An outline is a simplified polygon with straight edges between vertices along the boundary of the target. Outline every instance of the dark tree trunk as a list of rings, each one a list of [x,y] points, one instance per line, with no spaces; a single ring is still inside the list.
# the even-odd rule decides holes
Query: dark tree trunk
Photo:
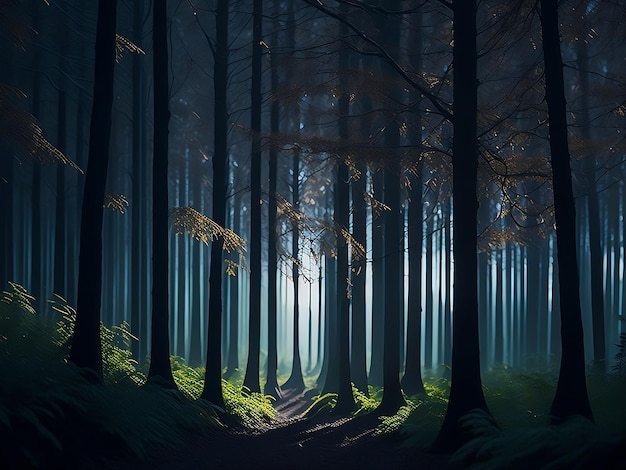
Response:
[[[153,259],[151,355],[148,380],[157,380],[167,387],[175,387],[170,364],[170,346],[168,317],[169,301],[169,288],[168,277],[169,253],[168,237],[169,233],[168,218],[169,209],[168,192],[168,128],[170,116],[169,106],[167,24],[167,0],[155,0],[153,8],[153,52],[154,106],[153,202],[153,238],[152,255]]]
[[[421,364],[421,318],[422,314],[421,299],[422,278],[421,261],[423,245],[422,194],[423,189],[422,180],[423,161],[420,160],[418,168],[418,177],[409,190],[408,225],[409,248],[408,261],[409,265],[408,306],[407,329],[406,333],[407,339],[406,362],[405,371],[401,383],[403,389],[408,396],[425,392],[422,379]]]
[[[352,258],[352,327],[351,350],[351,376],[356,388],[368,395],[366,348],[366,256],[359,259]],[[351,187],[352,191],[353,219],[353,237],[359,243],[366,247],[366,228],[367,210],[364,197],[366,190],[366,168],[362,165],[358,165],[361,172],[360,178],[352,180]]]
[[[261,161],[262,157],[260,131],[261,133],[261,94],[262,24],[263,0],[254,0],[253,5],[252,63],[251,94],[251,127],[252,133],[251,166],[251,205],[250,222],[251,226],[250,247],[250,281],[249,344],[248,359],[243,386],[253,392],[260,392],[259,374],[260,370],[260,327],[261,263]]]
[[[337,390],[338,396],[335,411],[340,414],[352,412],[355,405],[351,387],[349,347],[350,337],[349,312],[350,304],[348,288],[348,243],[339,233],[337,239],[337,272],[336,285],[337,292],[336,301],[336,354],[331,354],[330,359],[331,363],[336,363],[337,377]],[[348,229],[349,223],[349,191],[348,182],[350,178],[348,166],[343,162],[338,162],[338,169],[336,183],[336,193],[334,219],[336,230]]]
[[[382,386],[383,382],[383,340],[385,301],[384,295],[385,291],[385,281],[384,277],[385,261],[383,253],[383,228],[385,224],[386,214],[382,212],[377,216],[373,214],[372,231],[372,311],[371,354],[371,361],[369,375],[368,379],[370,384],[374,386]],[[383,199],[383,179],[382,171],[373,172],[373,193],[375,198],[381,202]]]
[[[277,369],[278,365],[277,352],[277,274],[278,270],[277,255],[277,202],[276,198],[277,184],[277,150],[273,145],[269,151],[269,193],[268,216],[268,343],[267,370],[267,377],[263,392],[278,398],[281,394],[277,379]],[[279,100],[275,99],[271,102],[270,117],[271,134],[275,135],[279,132],[280,112]],[[270,61],[271,87],[274,92],[279,85],[277,54],[270,54]],[[271,43],[278,44],[278,19],[274,20],[274,30]],[[278,1],[275,5],[275,13],[277,18],[280,11]]]
[[[334,410],[340,414],[352,412],[355,406],[350,375],[350,299],[348,241],[341,234],[342,230],[349,231],[350,215],[350,194],[349,189],[350,171],[345,161],[341,160],[337,164],[336,181],[335,185],[334,226],[337,233],[337,309],[336,313],[337,319],[337,355],[330,356],[332,361],[337,362],[338,372],[337,403]],[[339,138],[343,141],[348,140],[348,117],[350,110],[347,75],[349,63],[349,51],[344,47],[340,52],[339,59],[339,84],[340,88],[339,109]],[[348,35],[347,28],[342,23],[341,30],[342,35]],[[345,11],[345,6],[341,6],[342,10]]]
[[[571,177],[570,158],[567,137],[566,106],[559,33],[558,0],[541,0],[541,20],[543,39],[546,91],[549,119],[549,130],[556,229],[561,315],[561,328],[562,356],[556,393],[551,408],[552,421],[558,424],[574,414],[593,419],[587,392],[585,377],[584,348],[576,247],[575,209]]]
[[[113,76],[115,60],[115,45],[117,0],[99,0],[98,5],[93,102],[90,129],[89,152],[81,214],[77,311],[75,328],[69,360],[79,367],[87,368],[92,371],[96,380],[102,383],[102,364],[100,334],[100,314],[102,279],[102,237],[103,205],[108,165],[111,124],[111,111],[113,99]]]
[[[433,327],[434,306],[433,285],[433,264],[434,260],[433,239],[433,234],[435,227],[434,214],[431,212],[428,217],[426,228],[427,232],[426,237],[426,251],[425,255],[426,259],[426,278],[425,282],[426,288],[425,296],[426,294],[425,304],[424,341],[425,345],[424,352],[424,368],[431,371],[433,367],[433,338],[435,334]]]
[[[338,290],[337,260],[330,255],[330,253],[326,253],[325,258],[325,291],[324,322],[324,348],[322,368],[318,380],[318,387],[325,393],[337,393],[339,388],[339,369],[337,359],[337,351],[338,347],[337,340],[337,320]]]
[[[201,337],[204,333],[201,329],[201,317],[203,314],[203,305],[201,297],[202,284],[206,281],[199,275],[201,263],[201,255],[203,248],[200,242],[193,241],[191,248],[191,260],[190,260],[192,276],[191,289],[190,295],[191,299],[191,306],[189,318],[190,323],[189,336],[185,339],[189,344],[189,352],[188,363],[193,367],[200,366],[206,359],[206,350],[203,355]],[[204,208],[202,197],[202,188],[200,178],[194,178],[192,192],[197,199],[196,208],[202,212]]]
[[[42,316],[46,314],[41,310],[43,293],[41,284],[42,270],[42,239],[41,208],[41,163],[33,159],[32,166],[32,181],[31,218],[32,222],[31,235],[31,256],[30,289],[31,293],[35,298],[33,303],[36,310]],[[41,100],[42,76],[38,73],[34,79],[33,88],[32,114],[41,121]],[[41,66],[40,50],[39,46],[35,44],[33,58],[34,68]],[[34,30],[39,32],[40,26],[38,8],[35,8],[33,23]]]
[[[177,243],[173,244],[173,252],[176,253],[177,259],[176,276],[177,274],[177,288],[176,290],[178,298],[174,299],[176,307],[176,355],[183,357],[186,355],[186,344],[185,321],[188,299],[185,292],[189,292],[189,287],[186,283],[187,273],[187,257],[188,249],[194,250],[193,244],[200,244],[194,240],[189,243],[186,236],[175,236],[174,239]],[[187,198],[188,192],[186,189],[188,180],[188,159],[184,158],[179,164],[178,173],[178,202],[177,206],[182,207],[187,206],[189,202]],[[195,255],[190,261],[191,267],[198,261]],[[199,200],[199,194],[193,193],[194,200]],[[195,204],[197,209],[200,210],[199,204]],[[199,185],[193,188],[200,190]],[[197,296],[195,290],[192,295]]]
[[[593,336],[594,366],[603,373],[606,369],[606,349],[604,312],[605,308],[604,301],[604,285],[603,254],[601,238],[599,197],[596,186],[595,158],[591,155],[584,155],[584,172],[586,180],[586,201],[588,216],[589,246],[591,289],[591,297]],[[590,91],[588,76],[589,62],[587,55],[587,44],[583,44],[583,41],[578,41],[578,67],[580,76],[582,125],[582,137],[585,142],[591,140],[590,129],[589,102],[588,98]]]
[[[318,331],[316,351],[317,351],[316,362],[315,370],[319,371],[322,366],[322,359],[323,355],[322,342],[323,335],[322,326],[323,298],[323,284],[324,280],[323,269],[321,264],[322,260],[321,256],[319,260],[320,264],[318,274]]]
[[[147,310],[147,305],[144,287],[145,271],[144,247],[146,236],[143,222],[145,213],[143,201],[144,197],[145,145],[145,118],[144,103],[145,97],[143,59],[139,54],[134,54],[132,68],[132,120],[133,124],[132,141],[132,162],[131,231],[132,258],[131,269],[131,301],[130,326],[135,335],[140,334],[141,324],[146,322],[145,316],[140,313]],[[141,44],[143,37],[144,7],[145,0],[134,0],[133,23],[133,31],[135,44]],[[135,358],[141,362],[144,358],[142,345],[146,343],[147,339],[140,336],[139,341],[131,343],[131,349]]]
[[[291,374],[288,380],[283,384],[283,388],[299,391],[304,390],[304,384],[302,372],[300,349],[299,318],[300,314],[299,309],[299,269],[298,265],[299,255],[299,237],[298,220],[292,221],[292,256],[293,260],[292,267],[292,274],[294,289],[293,330],[293,357]],[[292,188],[293,205],[294,209],[299,210],[299,175],[300,169],[299,160],[299,152],[294,152],[294,162]]]
[[[229,294],[230,298],[229,309],[229,344],[227,365],[227,369],[224,375],[226,379],[231,376],[239,366],[239,337],[238,333],[239,325],[239,292],[238,285],[239,273],[234,277],[230,277],[229,282]],[[235,233],[239,234],[241,217],[240,210],[240,204],[236,201],[233,205],[233,223],[232,228]]]
[[[452,5],[454,17],[454,48],[453,52],[454,74],[453,108],[454,116],[453,156],[453,234],[454,278],[453,311],[454,315],[451,372],[451,387],[447,411],[435,446],[450,449],[456,449],[470,438],[462,432],[459,419],[471,410],[479,409],[490,415],[483,394],[480,374],[477,287],[477,211],[478,207],[476,186],[478,154],[477,143],[477,103],[476,0],[454,0]]]
[[[400,273],[400,264],[403,260],[403,233],[400,229],[402,218],[400,195],[401,188],[398,182],[400,177],[400,163],[397,153],[388,160],[384,171],[385,183],[385,204],[391,209],[387,214],[385,226],[385,287],[384,344],[383,377],[383,397],[377,411],[387,414],[395,412],[406,403],[403,397],[400,385],[400,346],[399,342],[400,316],[403,304]],[[396,139],[397,132],[395,126],[391,125],[389,129],[394,129],[394,136],[386,139],[391,148],[397,148],[399,143]]]
[[[67,297],[66,286],[66,248],[65,225],[66,221],[65,190],[65,165],[58,164],[56,170],[56,193],[55,216],[54,269],[54,293]],[[64,91],[59,91],[58,96],[57,133],[57,147],[60,151],[65,153],[67,150],[67,145],[66,138],[67,134],[66,125],[66,96]]]
[[[402,174],[399,150],[400,142],[399,126],[393,114],[385,115],[384,139],[388,157],[385,162],[384,175],[384,202],[389,208],[384,225],[385,291],[383,366],[383,396],[377,412],[393,414],[405,403],[400,385],[400,340],[401,318],[404,312],[403,289],[404,241],[404,217],[401,199],[401,187],[399,183]],[[399,49],[400,39],[401,18],[398,14],[386,17],[383,29],[384,42],[389,49],[394,51]],[[401,1],[385,2],[385,6],[394,12],[401,10]],[[402,102],[402,95],[392,91],[390,96],[394,103]],[[383,73],[391,77],[394,72],[384,67]]]
[[[227,143],[228,129],[227,85],[228,73],[228,29],[229,13],[227,0],[218,0],[216,14],[216,33],[214,79],[215,114],[214,125],[215,148],[212,160],[213,164],[213,204],[212,219],[221,226],[225,227],[226,197],[228,174],[228,147]],[[209,284],[209,301],[206,373],[202,398],[206,399],[224,409],[224,403],[222,391],[222,362],[221,358],[222,308],[223,238],[219,237],[211,243],[211,254]]]

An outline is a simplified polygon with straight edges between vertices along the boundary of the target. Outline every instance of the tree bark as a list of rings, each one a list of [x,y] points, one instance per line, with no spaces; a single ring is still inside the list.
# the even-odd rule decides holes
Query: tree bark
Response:
[[[249,344],[248,359],[243,386],[253,392],[260,392],[259,374],[260,368],[260,329],[261,261],[261,161],[262,157],[260,136],[261,128],[261,91],[262,69],[261,65],[262,53],[262,20],[263,4],[262,0],[254,0],[253,5],[252,63],[251,94],[251,122],[252,138],[251,161],[251,205],[250,222],[251,226],[250,249],[250,283]]]
[[[304,388],[300,350],[299,318],[300,314],[299,309],[299,269],[298,265],[299,253],[298,245],[299,241],[299,237],[298,220],[292,222],[292,276],[294,288],[293,327],[293,355],[291,375],[282,387],[286,389],[293,389],[301,392]],[[299,159],[299,154],[296,150],[294,154],[294,161],[292,185],[293,206],[297,211],[299,208]]]
[[[269,150],[269,194],[268,217],[268,348],[266,381],[263,392],[278,398],[281,394],[277,379],[278,360],[277,355],[277,276],[278,272],[277,249],[277,202],[276,198],[277,184],[277,161],[278,151],[273,145]],[[280,129],[279,103],[278,99],[273,99],[270,108],[270,128],[273,135],[277,135]],[[270,54],[270,74],[272,93],[279,87],[278,67],[279,61],[276,54]],[[275,18],[272,39],[272,44],[278,44],[278,34],[279,22]],[[277,19],[280,12],[280,4],[275,2],[275,14]]]
[[[113,98],[113,76],[115,60],[115,39],[117,0],[99,0],[98,5],[93,102],[90,129],[89,151],[81,215],[77,311],[75,328],[69,360],[79,367],[85,368],[91,371],[96,381],[102,382],[102,364],[100,334],[100,314],[102,279],[102,231],[103,205],[108,165],[111,125],[111,113]]]
[[[153,261],[151,355],[148,380],[152,381],[157,380],[167,387],[175,387],[170,364],[170,347],[168,314],[169,306],[169,285],[168,281],[169,255],[169,232],[168,215],[169,211],[168,190],[168,147],[169,143],[168,130],[170,115],[169,106],[167,24],[167,0],[155,0],[153,8],[153,68],[154,90],[154,131],[153,176],[153,234],[152,257]]]
[[[435,445],[441,448],[456,449],[470,438],[460,428],[459,419],[471,410],[480,409],[490,416],[483,394],[480,373],[477,284],[477,211],[478,207],[476,186],[478,160],[477,135],[477,65],[476,42],[476,0],[454,0],[452,5],[454,17],[454,45],[453,56],[454,70],[453,111],[454,115],[453,158],[453,249],[454,262],[453,325],[453,339],[451,369],[451,387],[447,411]]]
[[[560,295],[562,355],[557,388],[551,409],[552,423],[559,423],[574,415],[580,415],[593,420],[586,387],[582,315],[580,301],[576,243],[575,209],[572,186],[570,160],[567,135],[566,106],[559,32],[558,0],[541,0],[541,19],[545,72],[546,100],[548,107],[548,115],[555,217],[556,222],[557,255],[559,267],[559,287]]]
[[[229,13],[227,0],[218,0],[216,14],[216,33],[214,79],[215,116],[214,123],[214,154],[212,159],[213,169],[213,204],[212,219],[221,226],[225,227],[226,197],[228,174],[228,147],[227,143],[228,129],[227,83],[228,75],[228,31]],[[206,372],[202,397],[223,408],[222,379],[221,341],[222,329],[222,305],[223,245],[224,241],[222,237],[218,237],[211,243],[211,255],[209,281],[209,301]]]

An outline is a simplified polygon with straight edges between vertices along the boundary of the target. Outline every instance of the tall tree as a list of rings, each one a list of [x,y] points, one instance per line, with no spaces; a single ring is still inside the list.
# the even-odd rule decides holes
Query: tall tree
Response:
[[[225,228],[226,204],[226,196],[228,176],[228,147],[227,143],[228,129],[227,85],[228,75],[228,29],[229,13],[227,0],[218,0],[216,14],[216,43],[214,49],[215,62],[214,69],[214,96],[215,102],[214,135],[215,143],[212,161],[213,169],[213,208],[212,217],[215,223]],[[224,241],[222,237],[216,237],[211,245],[211,255],[209,281],[209,302],[207,355],[205,381],[202,397],[223,408],[222,381],[221,341],[222,329],[222,281],[223,265],[222,254]]]
[[[153,69],[154,91],[154,136],[153,159],[153,233],[152,256],[153,261],[151,355],[148,380],[157,380],[169,387],[175,387],[170,364],[170,347],[168,313],[169,307],[169,287],[168,278],[169,248],[168,239],[169,231],[168,216],[169,212],[168,187],[169,122],[170,118],[169,103],[169,83],[167,31],[167,0],[154,0],[153,11]]]
[[[335,228],[338,232],[337,241],[337,297],[336,312],[337,320],[336,325],[337,357],[330,359],[337,362],[338,384],[337,390],[338,394],[335,411],[339,413],[350,413],[355,407],[351,384],[350,371],[350,281],[348,247],[348,240],[342,236],[342,231],[349,231],[350,198],[349,189],[350,171],[346,162],[342,160],[337,163],[335,202],[333,217]],[[345,44],[339,52],[339,78],[341,93],[339,100],[339,138],[345,142],[349,137],[348,121],[350,112],[349,87],[348,78],[349,52]],[[348,33],[347,28],[342,24],[340,29],[343,37]]]
[[[603,253],[601,242],[601,222],[599,197],[596,186],[596,173],[595,168],[596,160],[593,155],[584,155],[584,174],[586,194],[586,204],[589,239],[589,249],[591,288],[591,308],[593,331],[594,366],[601,371],[606,371],[606,359],[604,287]],[[577,50],[577,58],[580,81],[582,125],[581,136],[587,142],[591,140],[590,106],[589,97],[591,91],[589,83],[589,69],[588,44],[579,39]]]
[[[384,174],[384,201],[388,209],[384,229],[385,287],[384,336],[383,359],[383,397],[379,407],[379,412],[388,413],[395,413],[399,407],[405,404],[400,385],[400,319],[403,314],[402,268],[404,263],[403,215],[400,180],[401,173],[400,152],[400,125],[396,122],[395,113],[390,112],[385,116],[384,139],[388,157],[385,161]],[[401,1],[385,2],[390,12],[385,19],[383,33],[387,49],[393,51],[400,49],[401,18],[400,13]],[[401,94],[391,91],[391,98],[393,103],[402,102]],[[386,76],[393,72],[386,63],[382,70]]]
[[[541,20],[545,74],[546,100],[548,107],[549,132],[556,231],[560,304],[562,352],[558,383],[551,409],[552,422],[559,423],[573,415],[579,415],[592,419],[592,415],[586,387],[582,317],[580,299],[576,244],[576,219],[571,176],[570,155],[568,146],[565,93],[559,31],[558,0],[541,0]]]
[[[100,315],[102,280],[102,239],[103,205],[109,157],[116,39],[116,22],[117,0],[99,0],[96,36],[94,86],[87,170],[81,213],[77,310],[76,322],[69,360],[78,366],[86,368],[92,371],[96,380],[102,382],[102,364],[100,334]]]
[[[260,392],[259,374],[260,368],[260,326],[261,310],[260,306],[261,286],[261,163],[262,156],[261,145],[261,91],[262,69],[261,65],[262,53],[262,24],[263,4],[262,0],[254,0],[253,5],[252,63],[251,92],[251,123],[252,137],[251,160],[251,199],[250,222],[251,227],[250,246],[250,279],[249,342],[248,359],[243,386],[254,392]]]
[[[300,350],[300,337],[299,318],[300,314],[299,303],[299,235],[298,220],[292,220],[292,276],[294,288],[293,325],[293,355],[291,375],[287,381],[283,385],[284,388],[299,391],[304,390],[304,382],[302,372],[302,368]],[[299,152],[295,151],[294,156],[292,182],[292,204],[295,210],[299,210],[300,160]]]
[[[277,187],[277,165],[278,149],[273,145],[269,150],[269,168],[268,223],[268,346],[266,381],[263,392],[278,398],[281,394],[277,379],[278,358],[277,353],[277,283],[278,267],[277,244],[277,201],[276,197]],[[270,104],[270,125],[271,133],[275,135],[279,132],[280,119],[279,110],[280,106],[279,101],[275,97]],[[272,93],[275,94],[279,85],[278,66],[278,54],[273,52],[270,56],[270,76]],[[278,17],[280,9],[280,2],[275,2],[275,10],[274,29],[272,35],[272,44],[275,48],[279,44],[278,35],[279,26]],[[292,12],[291,2],[290,7]]]
[[[132,154],[131,233],[131,250],[132,254],[131,271],[131,301],[130,324],[135,334],[139,334],[141,323],[145,323],[146,319],[140,313],[143,309],[147,309],[147,300],[145,294],[145,264],[144,249],[145,239],[144,234],[146,229],[143,223],[144,207],[143,201],[145,161],[145,114],[144,110],[145,102],[144,69],[141,56],[133,53],[132,74],[132,121],[133,125],[132,140]],[[145,0],[134,0],[133,13],[133,37],[136,44],[141,44],[143,38],[144,8]],[[143,349],[140,345],[145,344],[147,339],[140,336],[140,340],[131,344],[133,355],[141,361],[144,360]]]
[[[483,393],[480,374],[477,284],[477,214],[478,206],[476,189],[478,160],[477,135],[477,68],[476,33],[476,0],[454,0],[452,4],[454,29],[453,64],[454,68],[453,109],[454,134],[453,139],[453,254],[454,258],[453,335],[451,366],[451,387],[447,411],[435,445],[444,448],[452,449],[462,445],[467,438],[461,430],[459,419],[471,410],[480,409],[490,415]]]

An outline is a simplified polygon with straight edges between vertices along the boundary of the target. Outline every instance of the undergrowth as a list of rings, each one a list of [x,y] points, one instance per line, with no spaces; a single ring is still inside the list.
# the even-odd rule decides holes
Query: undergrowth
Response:
[[[173,373],[180,392],[146,383],[146,376],[132,356],[129,347],[134,338],[127,323],[110,328],[101,323],[101,334],[104,386],[95,385],[67,360],[75,321],[76,311],[57,295],[49,304],[59,318],[56,323],[39,318],[32,305],[33,299],[24,288],[16,284],[10,284],[10,288],[0,297],[0,421],[0,435],[4,436],[0,453],[0,468],[76,468],[94,464],[96,458],[103,465],[105,459],[131,459],[144,460],[149,450],[155,446],[171,448],[181,445],[189,432],[208,432],[222,427],[215,408],[207,401],[197,399],[202,391],[204,368],[190,368],[182,358],[171,357]],[[252,428],[273,419],[275,412],[268,397],[257,394],[242,392],[239,384],[223,381],[226,410],[235,415],[243,425]]]

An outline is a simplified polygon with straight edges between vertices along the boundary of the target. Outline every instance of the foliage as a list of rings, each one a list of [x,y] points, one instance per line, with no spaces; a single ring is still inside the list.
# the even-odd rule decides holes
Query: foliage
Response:
[[[26,99],[26,94],[16,88],[0,83],[0,139],[9,141],[42,163],[59,163],[67,165],[81,173],[82,171],[75,162],[74,162],[45,138],[41,125],[35,116],[21,109],[20,102]]]
[[[223,242],[223,249],[229,253],[235,251],[239,257],[240,263],[244,263],[245,259],[246,243],[244,239],[233,231],[220,225],[205,215],[190,207],[175,207],[170,210],[170,218],[177,234],[181,234],[186,233],[196,240],[200,241],[206,245],[210,242],[220,238]],[[228,260],[227,265],[227,274],[234,276],[238,267],[243,267],[232,260]]]
[[[626,455],[622,450],[626,442],[626,437],[595,425],[583,417],[574,417],[559,426],[545,426],[537,428],[519,428],[507,431],[500,431],[489,425],[490,418],[482,412],[469,413],[463,420],[463,424],[476,432],[476,437],[456,452],[451,461],[462,464],[464,468],[498,469],[504,468],[623,468],[626,464]]]
[[[0,364],[0,373],[4,379],[0,383],[0,432],[5,438],[7,452],[0,456],[0,466],[14,468],[49,466],[76,466],[83,459],[93,459],[93,455],[105,455],[113,449],[123,457],[145,459],[148,448],[157,445],[172,448],[181,444],[188,431],[212,429],[219,425],[216,415],[210,404],[200,401],[195,402],[184,399],[180,394],[156,387],[143,387],[97,386],[90,383],[74,368],[60,359],[43,359],[39,357],[4,357]],[[76,448],[77,439],[81,441],[81,448]]]
[[[189,432],[205,432],[219,427],[220,423],[213,405],[204,400],[188,400],[192,396],[196,399],[202,388],[203,370],[190,368],[179,358],[172,358],[174,374],[184,393],[145,383],[145,375],[136,369],[137,364],[128,348],[133,337],[127,323],[111,328],[101,325],[101,335],[105,386],[93,385],[66,358],[70,347],[76,312],[62,297],[56,296],[50,303],[53,311],[61,316],[56,326],[41,319],[32,306],[32,296],[21,286],[10,283],[10,290],[2,293],[0,304],[0,390],[0,435],[5,436],[0,454],[0,468],[46,467],[77,468],[94,463],[94,458],[145,459],[149,450],[156,446],[172,449],[182,444]],[[251,427],[272,419],[275,413],[268,398],[234,392],[233,384],[229,384],[230,407],[241,416],[243,423]]]
[[[116,384],[128,382],[132,382],[137,385],[145,384],[145,374],[138,370],[138,363],[132,356],[130,349],[131,341],[139,340],[131,334],[129,322],[124,321],[119,325],[110,328],[100,322],[100,339],[102,347],[103,371],[103,377],[106,384]],[[59,314],[60,318],[56,325],[57,343],[64,352],[64,358],[69,353],[76,317],[76,311],[62,297],[55,294],[54,299],[50,301],[51,308]]]
[[[373,411],[377,408],[381,401],[381,397],[376,394],[369,393],[368,389],[368,395],[366,395],[362,392],[352,383],[352,389],[354,400],[357,406],[357,408],[353,415],[357,415],[363,413],[368,413]],[[371,389],[373,387],[368,387]]]
[[[449,390],[449,382],[441,377],[430,381],[424,381],[426,395],[422,394],[406,397],[407,405],[403,406],[392,416],[380,416],[381,422],[374,433],[379,435],[397,433],[402,442],[402,446],[419,447],[424,447],[432,443],[441,424],[447,408],[447,398]]]
[[[0,299],[0,352],[3,356],[26,357],[35,353],[48,357],[54,355],[57,349],[50,339],[53,329],[38,317],[32,305],[34,298],[28,293],[24,287],[14,283],[9,283],[10,290],[2,292]]]
[[[361,391],[352,383],[351,385],[356,408],[353,413],[354,416],[371,412],[375,410],[381,402],[382,394],[382,389],[376,388],[369,386],[368,391],[369,396]],[[304,415],[309,417],[314,415],[320,411],[325,410],[330,411],[335,407],[337,400],[337,393],[328,393],[324,394],[315,395],[311,398],[313,402],[305,411]]]
[[[265,426],[275,418],[276,412],[272,405],[272,397],[257,393],[253,393],[241,388],[241,378],[237,377],[229,381],[222,378],[222,392],[227,412],[235,416],[244,427],[254,429]],[[200,397],[203,389],[205,371],[203,367],[192,367],[186,364],[184,358],[172,355],[171,360],[172,371],[177,387],[189,399],[196,400]]]
[[[113,192],[107,190],[105,191],[103,207],[111,209],[121,214],[125,214],[125,210],[129,205],[128,200],[125,195]]]
[[[222,388],[226,411],[236,416],[244,426],[250,429],[257,429],[265,426],[276,417],[276,411],[272,405],[273,396],[269,395],[264,395],[260,393],[252,392],[238,384],[222,379]]]

